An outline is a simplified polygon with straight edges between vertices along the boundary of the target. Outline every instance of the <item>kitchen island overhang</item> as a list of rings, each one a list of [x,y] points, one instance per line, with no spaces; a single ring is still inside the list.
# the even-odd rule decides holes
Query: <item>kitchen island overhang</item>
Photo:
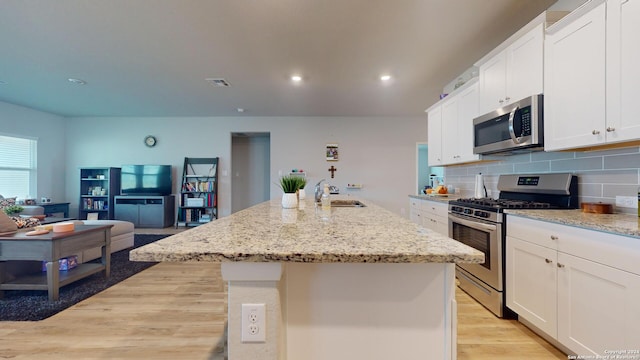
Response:
[[[201,261],[222,263],[223,279],[228,282],[228,347],[230,359],[341,359],[385,359],[392,358],[415,359],[454,359],[456,335],[455,320],[455,263],[480,263],[485,260],[483,254],[450,238],[425,229],[368,201],[362,200],[367,206],[363,208],[333,208],[328,212],[316,207],[312,200],[301,202],[298,209],[282,209],[279,201],[273,200],[131,251],[130,258],[135,261]],[[242,329],[241,305],[247,303],[266,304],[266,341],[262,343],[243,343],[240,336]]]

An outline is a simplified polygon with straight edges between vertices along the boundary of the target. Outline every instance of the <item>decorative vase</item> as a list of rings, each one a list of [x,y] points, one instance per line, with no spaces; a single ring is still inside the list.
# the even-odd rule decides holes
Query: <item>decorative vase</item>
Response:
[[[304,189],[299,189],[298,191],[299,199],[302,200],[306,198],[306,193]]]
[[[282,207],[286,209],[295,208],[297,207],[298,203],[298,201],[296,193],[284,193],[282,197]]]

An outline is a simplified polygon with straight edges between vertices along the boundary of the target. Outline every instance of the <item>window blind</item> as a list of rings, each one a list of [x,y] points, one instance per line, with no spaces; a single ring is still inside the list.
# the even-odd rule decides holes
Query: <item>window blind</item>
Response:
[[[36,158],[37,140],[25,138],[6,136],[0,135],[0,195],[7,197],[31,198],[36,196]]]

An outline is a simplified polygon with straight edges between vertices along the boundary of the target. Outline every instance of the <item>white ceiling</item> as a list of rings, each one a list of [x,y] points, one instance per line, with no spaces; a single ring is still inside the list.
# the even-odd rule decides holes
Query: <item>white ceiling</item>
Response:
[[[444,85],[453,80],[489,51],[552,4],[556,0],[0,0],[0,82],[0,100],[66,116],[424,116],[423,110],[436,101]],[[232,84],[230,88],[215,88],[204,80],[211,77],[223,77]],[[383,85],[378,78],[384,72],[395,76],[391,84]],[[294,73],[303,74],[303,83],[296,86],[288,78]],[[88,83],[82,86],[67,82],[68,77],[83,79]],[[247,110],[241,114],[235,110],[240,107]]]

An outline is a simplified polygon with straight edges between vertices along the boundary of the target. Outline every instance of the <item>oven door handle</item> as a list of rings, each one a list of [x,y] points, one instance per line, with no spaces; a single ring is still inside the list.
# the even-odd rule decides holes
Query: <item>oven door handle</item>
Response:
[[[519,109],[519,105],[516,105],[512,111],[510,112],[509,119],[509,123],[508,128],[511,139],[517,144],[521,143],[521,138],[516,136],[514,126],[514,119],[516,111]]]
[[[497,230],[497,226],[495,225],[486,224],[473,221],[466,220],[454,215],[450,215],[454,220],[455,218],[454,222],[473,228],[481,230],[491,231],[494,232]]]

